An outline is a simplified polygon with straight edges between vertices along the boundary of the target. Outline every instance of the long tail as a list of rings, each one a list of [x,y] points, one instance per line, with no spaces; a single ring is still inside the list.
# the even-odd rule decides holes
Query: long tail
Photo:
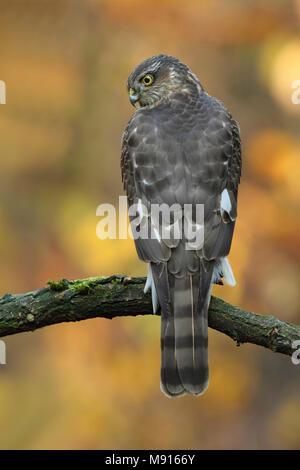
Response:
[[[152,274],[159,302],[161,306],[161,389],[168,396],[173,397],[182,395],[186,393],[196,395],[201,394],[207,389],[209,377],[208,364],[208,328],[207,315],[211,292],[213,264],[207,272],[201,267],[197,273],[178,278],[167,272],[166,265],[163,270],[152,264]]]

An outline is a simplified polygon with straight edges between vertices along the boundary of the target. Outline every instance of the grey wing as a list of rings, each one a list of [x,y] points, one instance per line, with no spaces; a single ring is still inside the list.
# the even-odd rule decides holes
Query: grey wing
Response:
[[[202,251],[197,252],[207,260],[226,257],[229,253],[237,214],[237,205],[238,187],[241,175],[241,143],[239,130],[238,126],[229,113],[225,110],[221,120],[223,128],[216,137],[216,146],[222,150],[220,154],[219,161],[216,166],[223,164],[223,171],[215,171],[215,174],[219,174],[218,196],[210,203],[206,204],[205,211],[205,239]]]
[[[154,119],[146,114],[136,112],[123,134],[121,163],[123,182],[128,198],[129,205],[135,204],[147,208],[147,223],[154,234],[149,217],[151,210],[151,204],[204,204],[204,244],[197,252],[198,256],[210,260],[225,256],[229,253],[237,212],[237,196],[241,173],[241,144],[238,124],[218,100],[208,97],[208,104],[198,118],[198,123],[185,139],[180,140],[177,123],[168,125],[167,115],[163,111]],[[176,247],[182,251],[178,242],[170,236],[170,240],[154,239],[139,239],[135,241],[138,254],[143,261],[153,262],[167,261]],[[179,269],[193,270],[194,258],[185,254],[187,258]]]
[[[141,260],[147,262],[165,262],[170,258],[171,252],[169,246],[157,235],[157,227],[152,225],[151,214],[151,204],[167,202],[172,200],[172,196],[168,197],[172,179],[172,172],[164,162],[168,157],[168,148],[164,150],[164,140],[157,133],[157,128],[151,119],[147,120],[136,112],[123,134],[122,145],[121,163],[123,182],[128,198],[129,206],[133,206],[133,210],[129,216],[131,224],[136,234],[141,230],[142,236],[134,239],[138,255]]]

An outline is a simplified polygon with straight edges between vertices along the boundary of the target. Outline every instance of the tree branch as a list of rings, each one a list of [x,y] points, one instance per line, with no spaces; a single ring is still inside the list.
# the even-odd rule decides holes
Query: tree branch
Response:
[[[106,278],[90,278],[82,280],[72,281],[62,280],[57,282],[48,281],[49,286],[24,294],[5,294],[0,300],[0,337],[28,331],[32,331],[42,327],[63,322],[84,320],[89,318],[102,317],[111,319],[117,316],[131,316],[152,314],[151,296],[143,293],[145,278],[133,278],[122,276],[113,276]],[[295,350],[293,342],[300,339],[300,326],[283,322],[271,316],[260,315],[243,310],[231,305],[216,297],[212,297],[209,310],[209,326],[227,335],[236,341],[238,345],[246,342],[263,346],[275,352],[291,355]]]

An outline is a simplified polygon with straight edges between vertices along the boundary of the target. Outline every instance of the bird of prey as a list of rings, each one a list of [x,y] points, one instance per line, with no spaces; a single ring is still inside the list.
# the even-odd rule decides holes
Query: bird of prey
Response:
[[[148,223],[153,236],[135,237],[136,251],[140,259],[148,263],[148,274],[145,291],[151,288],[153,311],[161,313],[161,389],[169,398],[187,394],[200,395],[207,389],[209,380],[208,363],[208,311],[213,283],[222,284],[222,279],[231,286],[235,281],[228,259],[237,213],[237,197],[241,171],[241,144],[238,124],[220,101],[207,94],[196,76],[188,67],[172,56],[161,54],[143,61],[130,75],[127,84],[130,100],[133,105],[139,104],[123,133],[121,159],[122,177],[129,204],[139,207],[139,221],[134,230]],[[174,227],[180,218],[173,216],[168,221],[151,217],[151,208],[153,204],[181,207],[188,205],[193,208],[188,222],[196,229],[201,228],[196,219],[194,207],[201,204],[203,208],[204,233],[202,239],[191,248],[182,229],[180,237],[174,236]],[[130,215],[130,222],[133,227],[133,219]]]

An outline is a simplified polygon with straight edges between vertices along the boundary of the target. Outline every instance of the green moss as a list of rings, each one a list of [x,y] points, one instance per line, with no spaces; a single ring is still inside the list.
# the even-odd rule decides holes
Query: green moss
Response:
[[[88,292],[90,288],[95,286],[95,282],[100,279],[104,279],[106,277],[104,276],[100,276],[96,277],[92,277],[80,280],[73,280],[69,285],[70,290],[77,293],[84,293]]]
[[[107,294],[107,286],[106,288],[100,284],[95,283],[99,280],[105,279],[107,276],[100,276],[96,277],[92,277],[84,279],[68,281],[69,280],[64,279],[57,281],[48,280],[47,283],[52,291],[62,291],[68,289],[76,293],[83,294],[88,292],[92,288],[98,290],[103,295]],[[117,278],[112,280],[112,284],[120,284],[122,279]]]
[[[119,284],[123,281],[122,280],[121,278],[116,278],[111,280],[111,284]]]
[[[54,291],[61,291],[65,290],[69,288],[69,283],[66,279],[62,279],[58,281],[47,280],[47,285],[49,285],[50,289]]]
[[[85,280],[76,280],[72,281],[72,284],[70,284],[70,290],[77,293],[82,293],[86,292],[90,289],[91,285],[91,280],[89,279]]]

